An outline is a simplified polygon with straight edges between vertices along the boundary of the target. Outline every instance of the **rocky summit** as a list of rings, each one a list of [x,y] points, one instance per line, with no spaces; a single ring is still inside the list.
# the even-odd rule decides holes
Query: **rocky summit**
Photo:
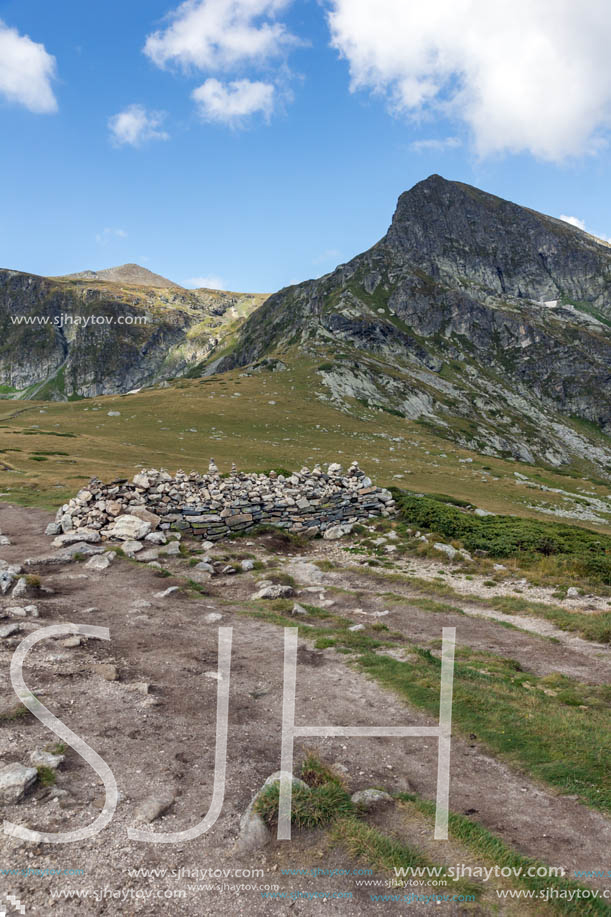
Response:
[[[389,231],[375,246],[325,276],[284,289],[269,298],[244,324],[233,351],[214,366],[216,370],[251,364],[273,355],[287,362],[309,355],[318,361],[321,396],[351,412],[386,411],[414,419],[480,453],[562,465],[578,454],[605,469],[611,466],[611,454],[601,433],[611,432],[611,246],[576,227],[435,174],[400,196]]]

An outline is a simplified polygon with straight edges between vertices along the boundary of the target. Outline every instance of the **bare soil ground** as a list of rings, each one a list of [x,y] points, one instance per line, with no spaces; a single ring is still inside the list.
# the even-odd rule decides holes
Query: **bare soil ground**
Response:
[[[31,568],[52,591],[27,596],[40,609],[39,619],[19,618],[22,632],[0,640],[2,696],[10,699],[9,662],[16,645],[29,630],[60,621],[109,627],[112,641],[83,640],[80,646],[64,647],[62,638],[34,648],[24,670],[29,689],[101,755],[114,771],[121,795],[113,822],[95,837],[76,844],[33,844],[0,835],[0,889],[19,898],[29,914],[179,915],[328,913],[350,917],[379,913],[410,914],[416,906],[371,901],[370,890],[351,876],[330,879],[282,875],[282,869],[300,867],[359,867],[342,849],[331,845],[325,831],[295,832],[292,842],[276,842],[244,855],[234,851],[241,815],[266,778],[279,768],[283,678],[283,629],[243,613],[256,587],[256,572],[213,577],[206,596],[180,590],[162,599],[154,595],[192,576],[183,558],[165,563],[174,576],[165,578],[149,566],[118,557],[107,571],[95,572],[78,562]],[[324,605],[357,623],[376,612],[390,611],[382,620],[417,642],[438,640],[443,626],[457,626],[457,643],[515,659],[535,674],[560,672],[595,685],[609,682],[610,651],[568,638],[559,643],[482,618],[482,609],[460,605],[467,614],[427,613],[415,604],[408,583],[381,584],[359,568],[315,574],[301,563],[333,557],[346,561],[341,546],[318,541],[299,551],[278,553],[279,565],[296,580],[296,600]],[[568,796],[559,795],[492,756],[475,740],[455,735],[452,747],[451,810],[467,813],[520,852],[571,872],[599,866],[602,852],[611,849],[611,824],[604,816]],[[301,643],[297,672],[297,722],[301,724],[371,725],[436,724],[359,672],[334,649],[316,650]],[[435,799],[438,743],[432,739],[326,739],[297,742],[296,760],[309,748],[346,768],[351,791],[379,785],[394,793],[407,791]],[[223,810],[213,829],[195,840],[175,845],[136,843],[126,837],[139,804],[148,796],[171,792],[175,802],[150,828],[152,833],[185,830],[206,816],[211,799],[215,746],[218,626],[233,627],[227,780]],[[4,818],[38,830],[63,831],[91,823],[104,803],[103,786],[84,760],[69,748],[54,787],[37,785],[17,804],[4,806]],[[50,516],[42,511],[0,504],[0,528],[12,543],[0,549],[1,558],[13,563],[51,553],[50,540],[42,534]],[[471,862],[474,857],[455,842],[432,842],[432,827],[396,806],[381,818],[389,833],[422,848],[436,863]],[[0,721],[0,767],[13,762],[28,764],[31,751],[54,744],[55,738],[31,715]],[[553,913],[498,903],[489,888],[479,904],[448,903],[440,907],[446,913]],[[80,876],[5,876],[2,869],[80,869]],[[170,874],[181,869],[227,869],[225,879]],[[329,893],[327,898],[264,899],[268,885],[287,895]],[[256,557],[269,558],[269,540],[258,538],[243,549]],[[90,890],[89,898],[52,900],[61,891]],[[118,678],[109,682],[95,667],[101,663],[116,665]],[[439,905],[417,904],[418,914],[439,913]],[[129,875],[137,869],[167,870],[166,875]],[[0,616],[16,601],[0,596]],[[238,876],[239,870],[264,870],[260,877]],[[406,597],[389,605],[385,590]],[[373,878],[382,881],[389,876],[377,870]],[[351,898],[332,898],[333,893],[350,893]]]

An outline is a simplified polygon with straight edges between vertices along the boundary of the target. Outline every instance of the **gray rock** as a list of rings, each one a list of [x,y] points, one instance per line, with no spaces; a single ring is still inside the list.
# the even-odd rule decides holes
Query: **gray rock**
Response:
[[[0,571],[0,593],[5,595],[12,585],[21,568],[17,566],[9,566]]]
[[[567,589],[566,597],[570,599],[575,599],[580,597],[580,593],[578,588],[572,586]]]
[[[293,615],[307,615],[308,613],[304,607],[298,603],[294,603],[291,613]]]
[[[167,791],[163,793],[149,796],[140,803],[135,812],[135,823],[146,824],[152,823],[167,811],[173,805],[175,798],[174,792]]]
[[[251,596],[252,600],[266,599],[271,600],[281,598],[287,598],[294,595],[294,590],[292,586],[288,585],[273,584],[265,586]]]
[[[116,665],[109,663],[96,663],[91,666],[91,671],[105,680],[110,682],[119,680],[119,673]]]
[[[158,548],[150,548],[142,551],[137,554],[136,559],[140,562],[149,562],[157,560],[159,557],[160,553]]]
[[[443,543],[433,543],[433,548],[439,552],[447,555],[451,560],[455,559],[458,552],[453,546]]]
[[[14,587],[12,591],[12,598],[19,598],[27,594],[28,587],[27,582],[25,577],[20,577]]]
[[[132,555],[142,550],[143,546],[142,542],[137,540],[126,540],[122,546],[122,550],[128,555]]]
[[[12,623],[0,626],[0,638],[7,638],[14,635],[14,634],[19,633],[21,629],[21,625],[16,623]]]
[[[333,525],[325,530],[322,537],[327,540],[336,540],[351,532],[353,527],[350,525]]]
[[[6,803],[15,803],[20,801],[28,790],[35,782],[38,776],[37,768],[31,767],[27,767],[19,763],[13,763],[0,768],[0,798]]]
[[[136,541],[140,540],[150,533],[152,527],[151,523],[131,514],[124,514],[117,517],[112,525],[108,528],[108,534],[113,538],[125,541]]]
[[[60,524],[56,522],[50,522],[47,526],[44,533],[48,536],[54,536],[60,534],[61,530]]]
[[[92,529],[82,528],[66,532],[58,536],[52,541],[52,545],[56,547],[66,547],[81,542],[89,544],[95,544],[101,541],[100,531]]]
[[[214,569],[213,565],[207,562],[203,561],[196,564],[193,569],[199,572],[206,572],[212,574],[214,573]]]
[[[254,809],[257,801],[262,792],[271,784],[279,782],[282,772],[278,771],[268,777],[260,790],[254,797],[241,818],[240,823],[239,835],[234,850],[242,853],[262,848],[271,841],[272,836],[263,819]],[[305,782],[291,775],[293,787],[301,787],[309,792],[310,788]]]
[[[250,558],[245,558],[247,559],[242,560],[240,565],[242,572],[247,572],[253,570],[254,566],[254,560]]]
[[[175,593],[179,590],[179,586],[171,586],[165,590],[154,593],[154,598],[161,599],[166,598]]]
[[[171,541],[166,547],[162,547],[159,553],[165,556],[176,556],[180,554],[180,544],[176,541]]]
[[[114,556],[114,555],[107,551],[105,554],[91,557],[85,565],[86,568],[98,572],[104,571],[108,569]]]
[[[31,763],[36,767],[43,766],[55,771],[65,760],[65,755],[61,754],[53,754],[40,749],[36,749],[31,753],[30,758]]]
[[[354,793],[351,797],[352,802],[367,811],[370,811],[394,803],[393,797],[389,794],[381,790],[374,788],[368,788]]]
[[[152,532],[145,536],[145,541],[152,544],[157,545],[165,545],[167,542],[167,538],[162,532],[156,531]]]

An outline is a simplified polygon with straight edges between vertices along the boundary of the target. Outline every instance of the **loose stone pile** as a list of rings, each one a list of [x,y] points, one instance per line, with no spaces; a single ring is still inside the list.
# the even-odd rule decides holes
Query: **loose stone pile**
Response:
[[[229,534],[265,524],[312,536],[320,534],[328,538],[336,538],[346,533],[357,520],[381,515],[387,516],[394,512],[394,501],[389,491],[374,486],[355,461],[345,474],[340,465],[332,463],[324,470],[318,465],[287,476],[276,474],[239,473],[233,465],[230,475],[221,475],[212,459],[207,474],[177,472],[173,478],[166,470],[147,469],[136,474],[130,484],[125,478],[106,485],[96,478],[59,510],[55,522],[48,527],[47,534],[58,535],[55,543],[65,545],[77,542],[98,542],[103,539],[117,540],[144,539],[152,541],[163,536],[153,530],[172,530],[215,541]]]

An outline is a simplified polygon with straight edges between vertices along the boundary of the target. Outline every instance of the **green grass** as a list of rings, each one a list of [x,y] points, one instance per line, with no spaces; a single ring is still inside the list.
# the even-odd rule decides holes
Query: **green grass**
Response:
[[[530,866],[536,868],[544,865],[540,861],[522,855],[508,846],[497,836],[493,834],[480,824],[463,815],[450,812],[448,820],[449,835],[466,846],[476,854],[497,866],[522,871],[515,880],[520,886],[539,892],[549,888],[565,891],[582,890],[586,887],[563,877],[546,876],[540,877],[525,875]],[[549,904],[554,912],[559,914],[600,915],[611,915],[611,907],[601,899],[577,899],[571,901],[563,899],[552,899]],[[433,820],[435,813],[435,804],[411,794],[401,792],[397,798]]]
[[[590,686],[559,676],[540,678],[522,671],[518,663],[488,654],[464,650],[457,655],[454,677],[453,722],[461,734],[475,735],[495,753],[565,794],[576,794],[586,803],[605,812],[611,812],[611,778],[608,765],[611,748],[610,687]],[[440,662],[429,650],[417,649],[418,658],[401,662],[390,657],[367,653],[358,658],[359,667],[382,684],[429,713],[438,715]]]
[[[461,649],[457,654],[454,676],[453,724],[457,734],[474,735],[491,751],[563,793],[578,795],[587,805],[611,813],[611,775],[607,766],[611,752],[611,687],[584,684],[558,675],[542,677],[523,671],[518,662],[495,655]],[[407,701],[437,717],[439,705],[440,660],[427,649],[409,644],[400,633],[376,631],[368,622],[365,631],[349,632],[350,620],[330,613],[328,617],[311,623],[298,619],[300,633],[318,649],[333,647],[340,653],[351,656],[354,664],[386,688],[394,691]],[[247,615],[284,627],[298,622],[290,614],[293,600],[278,600],[267,607],[261,602],[242,607]],[[403,662],[376,651],[386,647],[401,648],[411,656]]]
[[[415,847],[395,838],[388,837],[379,830],[354,817],[344,817],[337,820],[332,827],[329,838],[335,843],[339,844],[348,852],[351,857],[381,870],[406,869],[410,867],[433,867],[433,862]],[[454,880],[445,870],[441,870],[438,878],[445,878],[450,884],[451,890],[444,888],[440,889],[440,894],[446,893],[471,896],[475,901],[482,895],[482,888],[478,884],[464,880]]]
[[[56,782],[56,772],[51,768],[45,765],[41,765],[36,768],[38,773],[38,780],[40,785],[44,787],[53,786]]]
[[[444,538],[460,542],[469,552],[483,552],[488,556],[501,559],[518,558],[524,565],[543,557],[558,557],[563,562],[559,566],[564,574],[585,578],[590,581],[611,585],[611,536],[577,526],[529,519],[517,516],[499,515],[479,517],[463,511],[439,498],[418,495],[392,488],[404,524],[434,532]]]

